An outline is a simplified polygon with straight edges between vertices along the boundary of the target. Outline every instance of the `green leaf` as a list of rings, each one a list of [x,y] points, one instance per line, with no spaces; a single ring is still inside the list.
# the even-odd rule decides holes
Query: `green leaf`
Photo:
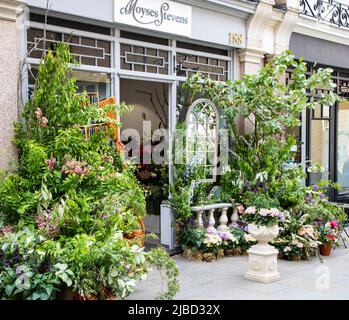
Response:
[[[5,289],[5,292],[8,297],[12,297],[11,296],[15,288],[15,286],[13,285],[7,285]]]

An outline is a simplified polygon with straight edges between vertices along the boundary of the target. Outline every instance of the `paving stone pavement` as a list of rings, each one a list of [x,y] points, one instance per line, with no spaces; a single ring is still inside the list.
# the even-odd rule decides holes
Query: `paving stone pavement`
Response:
[[[334,250],[330,257],[324,257],[322,264],[317,256],[308,261],[302,261],[294,262],[278,260],[279,271],[282,277],[280,281],[268,284],[258,283],[243,279],[247,268],[248,257],[244,256],[238,257],[227,257],[211,263],[191,261],[180,255],[173,257],[180,269],[180,291],[175,299],[182,300],[324,300],[349,299],[349,250],[341,247]],[[152,300],[157,292],[161,290],[161,280],[158,272],[154,270],[150,272],[148,279],[141,282],[134,293],[127,299],[131,300]]]

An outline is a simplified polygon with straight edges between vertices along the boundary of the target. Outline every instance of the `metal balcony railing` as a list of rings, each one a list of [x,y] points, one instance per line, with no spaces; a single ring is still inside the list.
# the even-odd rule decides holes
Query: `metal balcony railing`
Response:
[[[316,18],[321,21],[325,21],[331,24],[337,25],[338,27],[345,28],[349,28],[349,5],[344,3],[332,0],[300,0],[301,14],[311,17]]]

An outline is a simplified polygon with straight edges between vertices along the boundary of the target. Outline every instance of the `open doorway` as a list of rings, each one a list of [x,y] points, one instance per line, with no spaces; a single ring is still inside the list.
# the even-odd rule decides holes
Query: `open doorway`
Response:
[[[128,133],[132,130],[137,133],[136,145],[139,150],[132,149],[132,153],[127,156],[137,155],[134,161],[137,165],[137,177],[145,187],[147,191],[146,204],[147,202],[147,215],[145,219],[145,226],[146,232],[150,232],[160,234],[160,211],[161,201],[168,199],[169,168],[166,160],[160,163],[154,159],[154,150],[159,149],[159,145],[164,143],[164,137],[161,136],[161,132],[168,131],[169,123],[169,85],[165,83],[146,81],[125,79],[121,79],[120,84],[120,100],[134,107],[133,111],[122,116],[121,120],[122,124],[121,134],[122,142],[126,145],[131,142]],[[165,146],[162,156],[168,151]],[[150,134],[151,139],[150,146],[148,141]]]

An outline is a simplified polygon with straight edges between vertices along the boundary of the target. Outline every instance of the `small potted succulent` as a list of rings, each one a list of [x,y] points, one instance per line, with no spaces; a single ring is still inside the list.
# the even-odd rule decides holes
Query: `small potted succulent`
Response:
[[[333,246],[337,244],[339,239],[338,232],[338,222],[334,220],[335,221],[330,221],[325,224],[318,227],[319,237],[319,241],[321,242],[320,249],[320,254],[323,256],[329,256],[331,253]]]

